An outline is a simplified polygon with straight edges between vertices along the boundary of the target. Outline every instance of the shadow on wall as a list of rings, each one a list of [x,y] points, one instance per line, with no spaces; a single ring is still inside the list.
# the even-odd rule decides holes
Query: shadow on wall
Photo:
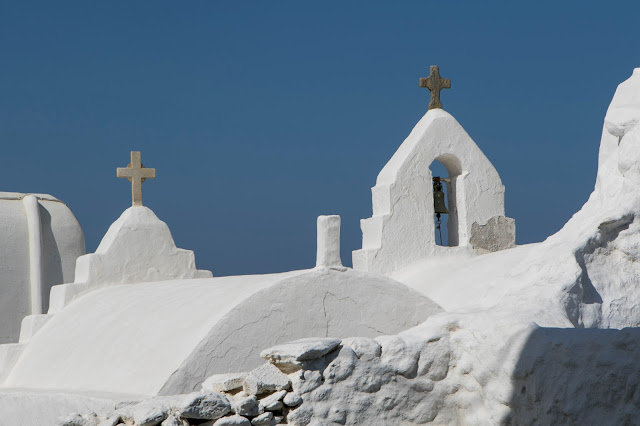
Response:
[[[43,299],[43,312],[47,313],[49,302],[49,290],[53,285],[62,284],[64,281],[62,266],[62,261],[58,245],[52,230],[51,215],[48,210],[38,203],[39,212],[42,226],[43,264]]]
[[[504,423],[509,425],[532,424],[636,424],[640,410],[640,369],[637,364],[640,357],[640,328],[612,329],[579,329],[539,328],[532,332],[523,348],[512,377],[514,391],[509,404],[511,413]]]

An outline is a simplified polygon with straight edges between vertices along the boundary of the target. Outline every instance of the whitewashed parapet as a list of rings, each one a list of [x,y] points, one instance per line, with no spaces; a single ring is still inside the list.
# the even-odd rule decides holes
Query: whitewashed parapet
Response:
[[[31,315],[24,318],[21,324],[19,343],[25,343],[43,327],[47,322],[53,318],[53,315],[42,314],[38,315]]]
[[[125,210],[118,220],[112,224],[94,253],[83,255],[76,260],[75,283],[59,285],[51,289],[49,313],[58,312],[74,299],[89,291],[109,285],[130,284],[178,279],[205,278],[212,277],[212,272],[196,269],[194,251],[177,248],[167,224],[159,219],[149,208],[142,206],[134,206]]]

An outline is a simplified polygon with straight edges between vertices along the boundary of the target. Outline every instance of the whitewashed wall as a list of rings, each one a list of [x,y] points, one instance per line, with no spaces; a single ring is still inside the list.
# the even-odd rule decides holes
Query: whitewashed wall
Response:
[[[71,211],[66,205],[50,195],[34,194],[37,199],[36,213],[40,226],[40,235],[32,235],[37,230],[29,229],[25,204],[23,200],[26,194],[0,192],[0,343],[18,342],[21,321],[26,315],[44,313],[48,308],[50,290],[53,285],[74,281],[75,260],[85,253],[85,243],[82,228]],[[32,307],[33,293],[31,287],[31,279],[39,264],[40,270],[40,286],[39,291],[41,302]],[[30,241],[34,242],[41,241],[40,259],[34,258],[34,247],[30,247]]]

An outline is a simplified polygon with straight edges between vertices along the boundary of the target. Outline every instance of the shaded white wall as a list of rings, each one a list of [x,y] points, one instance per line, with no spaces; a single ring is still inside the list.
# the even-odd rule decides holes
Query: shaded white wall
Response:
[[[0,193],[0,343],[18,342],[21,321],[24,317],[33,313],[31,306],[29,232],[26,213],[22,199],[26,194],[13,193]],[[40,260],[42,277],[41,286],[42,304],[40,312],[44,312],[48,309],[50,288],[55,285],[74,280],[75,260],[85,253],[85,243],[82,228],[69,208],[63,203],[48,195],[35,194],[38,199],[38,211],[41,231],[42,255]]]

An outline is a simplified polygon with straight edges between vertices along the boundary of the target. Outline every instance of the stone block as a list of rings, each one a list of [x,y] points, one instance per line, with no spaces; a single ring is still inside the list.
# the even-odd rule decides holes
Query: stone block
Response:
[[[58,421],[58,426],[93,426],[97,425],[97,417],[93,416],[93,419],[91,416],[83,415],[76,413],[72,413],[72,414],[65,416]]]
[[[294,392],[290,392],[283,398],[283,402],[286,406],[291,407],[295,407],[301,404],[302,403],[302,399],[300,395],[298,393]]]
[[[168,418],[170,411],[180,403],[182,397],[174,396],[162,396],[144,400],[136,404],[125,406],[117,410],[108,420],[120,419],[126,423],[131,423],[142,426],[154,426],[159,424]]]
[[[179,417],[190,419],[214,420],[223,416],[231,411],[231,406],[227,398],[222,394],[210,392],[194,392],[184,396],[182,401],[178,408]]]
[[[136,426],[155,426],[167,419],[169,412],[168,407],[163,404],[154,405],[152,404],[140,404],[133,409],[132,409],[130,418]]]
[[[273,413],[269,412],[265,412],[251,420],[251,424],[255,426],[267,426],[271,425],[274,418]]]
[[[204,381],[202,385],[203,390],[215,392],[225,392],[237,389],[242,387],[244,379],[248,373],[245,372],[238,373],[218,374],[211,376]]]
[[[276,411],[282,409],[283,406],[281,401],[285,396],[288,392],[285,390],[281,390],[270,395],[260,400],[260,405],[263,407],[265,411]]]
[[[471,233],[470,243],[475,250],[482,254],[485,253],[494,252],[510,248],[515,247],[515,220],[511,218],[507,218],[503,216],[494,216],[484,225],[480,225],[476,222],[473,223]]]
[[[289,374],[300,369],[303,361],[307,361],[322,357],[336,348],[340,345],[341,340],[333,338],[305,338],[272,347],[261,352],[261,356],[275,365],[285,373]]]
[[[245,392],[254,395],[259,395],[268,392],[284,390],[289,389],[291,384],[290,379],[276,367],[268,362],[262,366],[255,369],[250,372],[245,379],[243,386]]]
[[[255,395],[245,396],[246,397],[235,398],[232,403],[232,406],[235,413],[242,416],[253,417],[259,414],[259,405],[257,399]]]

